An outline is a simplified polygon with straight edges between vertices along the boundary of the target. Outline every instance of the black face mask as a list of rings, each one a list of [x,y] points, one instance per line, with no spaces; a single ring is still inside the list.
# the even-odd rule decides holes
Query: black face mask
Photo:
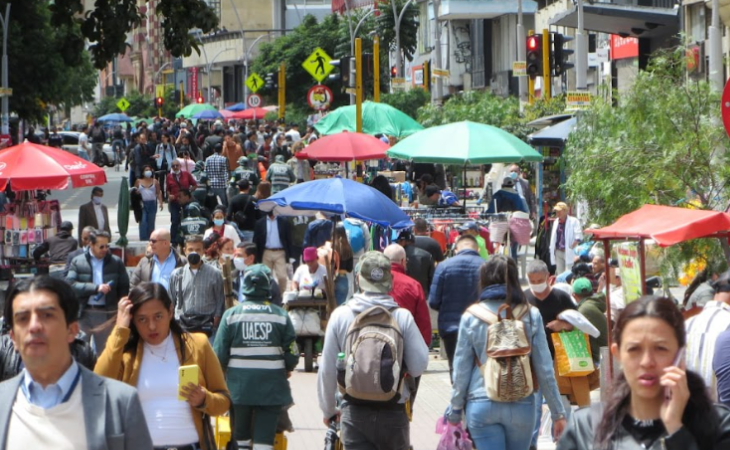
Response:
[[[201,260],[201,256],[197,253],[196,252],[192,252],[187,255],[187,259],[190,264],[195,265],[199,264]]]

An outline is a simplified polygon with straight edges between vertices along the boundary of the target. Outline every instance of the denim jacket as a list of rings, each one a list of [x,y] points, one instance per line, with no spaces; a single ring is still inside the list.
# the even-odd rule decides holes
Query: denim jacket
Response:
[[[453,362],[453,383],[451,404],[453,409],[463,409],[465,403],[474,400],[488,400],[482,374],[478,366],[475,362],[475,355],[479,356],[479,361],[486,361],[487,330],[489,325],[466,311],[462,316],[459,328],[458,339]],[[541,315],[536,308],[531,307],[529,314],[525,314],[522,319],[525,323],[532,348],[531,355],[531,367],[538,381],[540,388],[548,403],[553,420],[557,419],[559,415],[565,415],[565,410],[561,400],[553,370],[553,361],[548,347]],[[500,306],[505,302],[503,294],[500,299],[489,299],[490,288],[496,288],[504,293],[504,286],[490,286],[483,291],[480,300],[488,309],[496,314]],[[493,294],[496,289],[490,289]]]

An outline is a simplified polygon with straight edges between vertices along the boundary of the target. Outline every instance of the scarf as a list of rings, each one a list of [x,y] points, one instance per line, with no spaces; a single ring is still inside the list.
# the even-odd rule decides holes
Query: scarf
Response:
[[[481,292],[479,299],[483,301],[484,300],[500,300],[504,301],[507,297],[506,286],[505,284],[498,284],[485,287]],[[511,302],[509,303],[516,304],[523,302],[522,291],[518,289],[519,290],[512,290],[511,295]]]

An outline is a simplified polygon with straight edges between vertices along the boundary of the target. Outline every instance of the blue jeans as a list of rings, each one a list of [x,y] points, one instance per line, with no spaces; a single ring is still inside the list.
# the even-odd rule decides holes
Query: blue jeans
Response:
[[[168,209],[170,213],[170,217],[171,223],[170,228],[171,242],[173,245],[180,244],[184,244],[182,237],[180,234],[180,229],[182,217],[182,208],[180,204],[176,201],[174,202],[168,202]]]
[[[528,450],[531,442],[531,434],[535,421],[535,396],[531,395],[519,401],[506,403],[495,402],[485,398],[468,401],[466,405],[466,421],[471,438],[478,450]]]
[[[220,198],[220,201],[223,206],[227,207],[228,203],[227,194],[227,189],[225,188],[212,188],[211,186],[210,191],[212,192]]]
[[[335,279],[334,287],[334,291],[336,300],[338,306],[343,304],[346,301],[349,290],[349,284],[348,279],[346,275],[338,275]]]
[[[142,219],[139,225],[139,229],[140,241],[144,242],[149,240],[151,234],[154,230],[155,226],[155,221],[157,205],[157,201],[143,201],[143,210]]]

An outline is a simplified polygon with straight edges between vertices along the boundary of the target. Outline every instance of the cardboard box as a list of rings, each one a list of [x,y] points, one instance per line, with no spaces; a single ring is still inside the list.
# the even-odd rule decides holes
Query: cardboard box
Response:
[[[406,172],[404,171],[381,171],[383,172],[378,172],[378,175],[382,175],[384,176],[390,180],[391,178],[394,182],[398,183],[401,183],[406,181]]]

